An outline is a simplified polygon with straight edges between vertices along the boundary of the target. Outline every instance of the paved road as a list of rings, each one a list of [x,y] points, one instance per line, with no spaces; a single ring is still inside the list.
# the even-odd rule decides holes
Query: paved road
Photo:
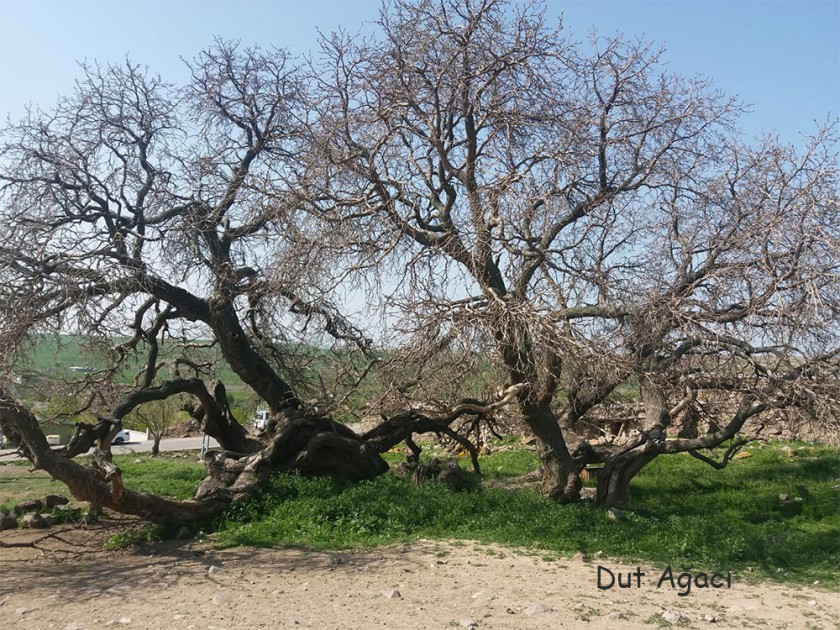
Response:
[[[190,437],[188,438],[169,438],[161,440],[160,451],[201,450],[202,446],[202,437]],[[150,441],[128,442],[122,445],[112,445],[112,452],[115,454],[129,454],[146,452],[150,452],[154,441]],[[218,448],[219,444],[215,439],[209,438],[209,448]]]
[[[200,450],[202,447],[202,437],[191,437],[189,438],[169,438],[161,440],[160,451]],[[112,452],[118,455],[151,452],[153,441],[145,441],[129,442],[122,445],[112,445]],[[0,450],[0,462],[13,461],[21,459],[13,448],[5,450]],[[219,446],[215,439],[209,438],[209,448],[216,448]]]

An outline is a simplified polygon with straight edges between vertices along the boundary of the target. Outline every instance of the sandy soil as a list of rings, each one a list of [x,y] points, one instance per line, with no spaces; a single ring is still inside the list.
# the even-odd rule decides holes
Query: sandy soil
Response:
[[[743,576],[733,575],[731,588],[696,589],[682,598],[665,583],[660,590],[655,586],[663,568],[642,567],[641,587],[597,589],[597,565],[616,571],[637,571],[606,559],[546,559],[527,552],[470,543],[423,541],[410,545],[330,554],[290,548],[220,550],[196,541],[150,545],[114,552],[102,551],[101,543],[123,523],[108,522],[86,530],[60,530],[61,539],[42,540],[38,549],[0,547],[0,628],[102,628],[106,627],[196,629],[290,627],[365,630],[369,628],[469,628],[484,629],[577,628],[653,628],[671,625],[666,619],[681,627],[840,628],[840,598],[837,593],[814,588],[750,584]],[[45,533],[17,530],[0,534],[2,543],[26,543]]]

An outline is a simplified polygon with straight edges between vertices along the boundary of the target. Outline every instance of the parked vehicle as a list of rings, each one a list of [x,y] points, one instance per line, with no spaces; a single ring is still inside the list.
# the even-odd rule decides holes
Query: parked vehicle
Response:
[[[130,441],[130,433],[126,430],[121,430],[117,432],[112,441],[112,444],[119,445],[123,444]]]

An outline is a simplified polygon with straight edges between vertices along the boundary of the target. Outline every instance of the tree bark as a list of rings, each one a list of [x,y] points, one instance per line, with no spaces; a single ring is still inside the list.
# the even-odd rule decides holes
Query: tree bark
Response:
[[[647,443],[643,443],[639,448],[624,452],[607,460],[603,468],[598,472],[597,479],[596,503],[604,507],[626,507],[629,503],[629,490],[630,482],[640,470],[657,456],[658,452],[644,448]]]
[[[526,401],[521,406],[525,422],[535,435],[537,450],[543,469],[541,489],[542,494],[561,502],[571,502],[579,499],[582,485],[575,462],[569,451],[555,414],[547,404],[533,404]]]
[[[214,331],[223,355],[233,371],[265,401],[273,413],[289,409],[300,409],[300,401],[290,386],[272,369],[261,355],[251,346],[248,336],[242,328],[238,317],[233,307],[229,302],[221,300],[215,301],[211,300],[209,304],[210,310],[209,324]]]

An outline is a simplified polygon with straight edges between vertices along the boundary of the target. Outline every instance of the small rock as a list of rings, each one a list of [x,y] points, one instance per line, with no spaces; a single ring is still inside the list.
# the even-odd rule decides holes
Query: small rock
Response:
[[[525,613],[530,616],[552,612],[554,610],[549,606],[542,603],[537,603],[529,606],[525,609]]]
[[[134,463],[136,464],[140,464],[144,461],[143,460],[139,458],[135,458]]]
[[[623,620],[626,618],[624,614],[618,611],[611,611],[606,617],[610,619]]]
[[[294,619],[289,619],[291,620],[286,621],[285,626],[290,627],[300,625],[298,620]]]
[[[25,528],[38,529],[43,529],[48,527],[48,526],[44,519],[39,514],[35,513],[31,513],[24,515],[21,521],[21,527]]]
[[[16,518],[10,514],[6,513],[0,515],[0,531],[18,528],[18,523]]]
[[[809,606],[817,606],[817,601],[815,600],[810,600],[808,603]]]
[[[84,630],[84,626],[82,623],[73,621],[69,623],[65,626],[64,630]]]
[[[717,619],[714,615],[708,614],[704,616],[704,620],[709,623],[717,623]]]
[[[667,622],[675,624],[679,623],[683,620],[683,616],[679,612],[670,610],[666,610],[661,613],[661,617]]]
[[[132,618],[128,617],[121,617],[118,621],[119,624],[124,625],[129,625],[133,622]]]
[[[32,611],[32,609],[24,607],[20,607],[16,609],[16,613],[21,616],[22,616]]]
[[[805,500],[801,497],[794,497],[793,501],[799,503],[803,502]]]
[[[26,512],[33,511],[37,511],[43,508],[43,503],[39,500],[28,501],[22,502],[14,506],[14,510],[15,514],[22,514]]]
[[[778,495],[778,499],[783,502],[787,501],[790,499],[790,495],[786,493],[782,493]]]
[[[206,577],[210,577],[219,572],[223,570],[221,567],[214,565],[210,565],[206,571]]]
[[[578,551],[572,556],[569,560],[573,562],[582,562],[585,560],[585,556],[582,552]]]
[[[466,480],[463,469],[454,461],[448,461],[437,476],[438,482],[446,486],[453,491],[456,492],[463,490],[466,486]]]
[[[626,515],[620,510],[612,506],[608,511],[607,515],[611,520],[618,521],[626,521]]]
[[[474,630],[478,628],[478,624],[474,619],[466,618],[468,619],[463,619],[459,622],[461,626],[470,630]]]
[[[390,589],[381,592],[383,596],[389,599],[399,599],[402,597],[400,592],[396,589]]]
[[[63,496],[59,495],[46,495],[43,502],[46,509],[52,509],[58,506],[68,505],[69,499]]]
[[[228,599],[226,595],[220,593],[214,596],[211,601],[215,604],[218,605],[222,605],[226,603]]]
[[[182,613],[178,613],[173,616],[174,621],[175,620],[181,620],[186,618],[186,615]]]

